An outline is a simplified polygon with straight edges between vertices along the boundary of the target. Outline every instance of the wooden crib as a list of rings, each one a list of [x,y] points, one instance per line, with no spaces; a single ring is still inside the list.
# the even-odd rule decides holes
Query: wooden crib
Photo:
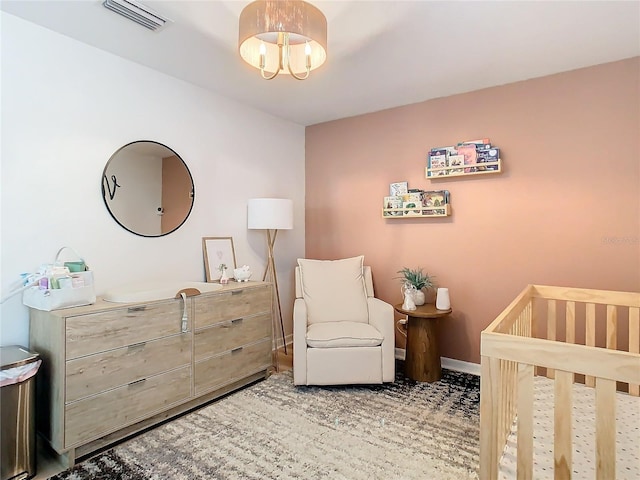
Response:
[[[616,470],[616,439],[615,410],[617,389],[638,397],[640,380],[640,293],[634,293],[533,285],[528,285],[516,298],[481,334],[480,475],[480,480],[494,480],[498,478],[499,462],[515,419],[517,423],[517,479],[533,479],[533,419],[534,375],[544,375],[554,379],[554,409],[547,414],[553,415],[553,466],[555,479],[570,479],[572,470],[572,383],[577,382],[595,388],[595,466],[597,479],[615,480]]]

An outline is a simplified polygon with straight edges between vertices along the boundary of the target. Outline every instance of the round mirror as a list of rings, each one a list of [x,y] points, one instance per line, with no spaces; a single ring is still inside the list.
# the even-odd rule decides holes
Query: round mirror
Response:
[[[192,176],[187,166],[180,156],[169,147],[154,141],[136,141],[123,146],[112,155],[104,168],[102,180],[102,194],[106,207],[116,222],[129,231],[137,235],[148,237],[157,237],[169,234],[179,228],[187,219],[193,206],[195,194]]]

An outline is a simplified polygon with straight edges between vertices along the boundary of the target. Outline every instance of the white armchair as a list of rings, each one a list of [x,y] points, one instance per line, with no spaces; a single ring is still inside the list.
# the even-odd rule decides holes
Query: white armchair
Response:
[[[394,315],[392,306],[374,297],[371,268],[363,265],[364,256],[338,260],[322,260],[298,259],[298,266],[295,270],[296,295],[293,314],[293,364],[294,384],[299,385],[376,384],[395,381],[395,365]]]

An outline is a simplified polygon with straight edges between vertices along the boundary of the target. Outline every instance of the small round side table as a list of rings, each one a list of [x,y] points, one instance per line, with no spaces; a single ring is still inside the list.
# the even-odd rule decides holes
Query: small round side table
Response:
[[[451,309],[443,310],[437,310],[434,304],[426,304],[418,306],[416,310],[404,310],[401,303],[394,306],[396,311],[407,316],[407,335],[405,365],[405,375],[410,379],[423,382],[434,382],[442,378],[440,357],[435,328],[437,319],[449,315],[452,311]]]

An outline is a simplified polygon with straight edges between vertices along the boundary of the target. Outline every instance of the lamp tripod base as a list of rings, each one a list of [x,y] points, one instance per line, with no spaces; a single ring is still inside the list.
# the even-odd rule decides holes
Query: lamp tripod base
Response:
[[[274,314],[273,318],[279,320],[280,330],[281,337],[285,355],[288,355],[281,306],[275,261],[274,256],[274,246],[278,230],[273,230],[273,235],[271,230],[267,230],[268,259],[266,268],[263,277],[263,281],[270,281],[273,285],[273,296],[272,309]],[[279,369],[278,350],[278,341],[274,336],[275,356],[276,369]]]

